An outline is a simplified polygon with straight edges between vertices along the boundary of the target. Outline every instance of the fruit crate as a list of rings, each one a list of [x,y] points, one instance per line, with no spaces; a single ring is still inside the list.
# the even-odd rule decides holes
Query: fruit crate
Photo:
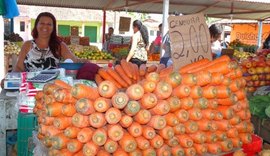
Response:
[[[22,113],[18,113],[18,122],[17,137],[17,141],[18,155],[21,156],[25,156],[28,151],[28,146],[29,138],[33,137],[32,136],[32,133],[35,129],[37,125],[37,119],[35,115],[31,113],[27,114]]]

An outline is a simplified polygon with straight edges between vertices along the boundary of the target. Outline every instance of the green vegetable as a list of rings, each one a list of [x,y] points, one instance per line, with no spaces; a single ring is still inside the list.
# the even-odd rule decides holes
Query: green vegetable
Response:
[[[265,113],[270,119],[270,106],[269,106],[265,109]]]
[[[266,112],[266,108],[270,106],[270,96],[256,96],[252,97],[249,101],[250,111],[252,115],[255,115],[261,118],[265,118],[267,117]],[[270,108],[269,110],[269,116],[270,114]]]

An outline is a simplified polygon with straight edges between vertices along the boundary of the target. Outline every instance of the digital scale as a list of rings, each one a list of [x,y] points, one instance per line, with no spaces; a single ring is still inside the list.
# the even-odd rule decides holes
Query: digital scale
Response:
[[[20,88],[21,82],[21,73],[17,72],[9,72],[11,73],[7,73],[7,74],[4,81],[4,89],[7,90],[18,90]]]

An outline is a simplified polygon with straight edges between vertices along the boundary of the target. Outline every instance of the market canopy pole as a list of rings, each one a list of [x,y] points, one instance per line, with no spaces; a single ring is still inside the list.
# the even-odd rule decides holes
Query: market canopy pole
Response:
[[[259,30],[258,31],[258,38],[257,42],[258,48],[260,48],[262,43],[262,33],[263,23],[260,19],[260,21],[258,21]]]
[[[168,29],[168,23],[169,9],[169,0],[163,0],[163,20],[162,24],[163,22],[162,27],[162,36],[163,36],[167,33]],[[163,56],[162,51],[161,49],[160,51],[160,57],[161,57]]]
[[[102,38],[102,42],[104,45],[105,40],[105,36],[106,26],[106,10],[103,10],[103,25]],[[90,38],[90,40],[91,40],[91,39]]]

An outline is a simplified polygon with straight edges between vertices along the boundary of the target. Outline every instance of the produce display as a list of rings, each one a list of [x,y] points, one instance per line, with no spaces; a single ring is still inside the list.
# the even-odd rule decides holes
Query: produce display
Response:
[[[235,48],[233,57],[241,61],[249,58],[250,57],[255,57],[256,55],[256,54],[248,52],[240,52],[240,51],[236,49]]]
[[[4,54],[7,55],[14,55],[12,54],[18,55],[21,49],[20,47],[22,43],[9,42],[9,41],[5,43],[4,48]]]
[[[112,68],[101,68],[96,76],[97,88],[90,87],[80,84],[71,86],[59,80],[45,85],[42,92],[38,92],[36,96],[36,104],[34,111],[38,117],[39,127],[39,138],[49,149],[49,155],[97,155],[101,156],[113,154],[114,156],[125,155],[132,155],[136,156],[143,155],[184,155],[189,156],[202,155],[206,153],[217,154],[230,151],[234,148],[238,148],[245,144],[250,143],[253,126],[250,121],[249,105],[244,92],[245,83],[240,68],[225,55],[213,61],[205,59],[183,67],[177,72],[173,72],[173,68],[162,65],[146,67],[145,65],[140,66],[121,60],[120,64]]]
[[[242,43],[240,40],[237,39],[235,40],[231,42],[230,42],[229,46],[233,48],[234,49],[238,50],[239,52],[240,48],[242,48],[244,52],[255,53],[257,49],[257,46],[255,45],[250,45]]]
[[[254,96],[249,99],[250,109],[251,114],[252,114],[261,118],[270,118],[270,95],[260,96],[259,94],[258,96]]]

